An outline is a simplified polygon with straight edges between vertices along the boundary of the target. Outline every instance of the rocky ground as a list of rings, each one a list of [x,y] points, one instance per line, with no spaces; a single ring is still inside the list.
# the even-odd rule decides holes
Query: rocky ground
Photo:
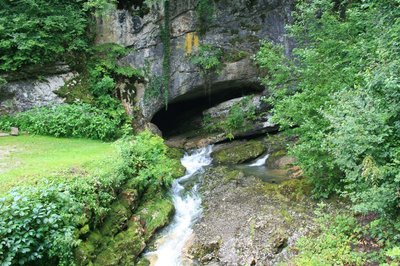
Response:
[[[197,265],[275,265],[281,262],[288,261],[295,255],[294,244],[296,240],[314,228],[313,213],[316,203],[308,197],[310,189],[306,184],[304,179],[298,178],[299,172],[295,170],[295,175],[291,174],[296,168],[292,167],[293,160],[287,156],[283,144],[286,140],[276,136],[268,139],[259,140],[271,154],[270,167],[284,168],[287,176],[277,183],[265,182],[260,178],[244,172],[236,168],[229,158],[225,161],[220,161],[208,169],[202,181],[201,192],[203,196],[203,204],[204,210],[202,218],[194,227],[194,234],[185,255]],[[255,142],[243,142],[216,148],[216,157],[221,157],[221,151],[229,155],[229,151],[235,151],[235,155],[239,146],[247,147]],[[251,157],[250,154],[242,153]]]
[[[314,204],[306,195],[307,189],[302,180],[294,179],[277,184],[267,183],[256,177],[248,176],[237,170],[233,170],[223,165],[209,170],[204,179],[202,188],[204,212],[201,221],[194,228],[195,235],[193,241],[193,245],[189,252],[190,256],[201,265],[275,265],[279,262],[286,261],[294,254],[293,245],[298,238],[311,230],[314,226],[312,221]]]

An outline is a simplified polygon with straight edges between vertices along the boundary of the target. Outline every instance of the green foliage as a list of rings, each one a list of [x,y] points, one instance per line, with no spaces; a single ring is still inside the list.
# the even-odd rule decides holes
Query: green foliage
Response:
[[[170,8],[170,4],[169,0],[163,0],[164,2],[164,24],[161,31],[161,39],[163,43],[163,82],[164,98],[165,106],[167,109],[169,97],[170,78],[171,72],[170,68],[171,46],[171,35]]]
[[[198,49],[195,53],[191,55],[191,62],[195,65],[200,69],[200,73],[204,81],[205,87],[206,94],[211,88],[211,82],[214,77],[218,72],[222,66],[222,56],[223,54],[221,49],[210,45],[200,45]]]
[[[87,54],[87,58],[76,67],[81,69],[81,74],[56,92],[57,94],[66,99],[68,103],[84,102],[91,104],[102,111],[109,117],[117,122],[117,129],[121,128],[124,124],[129,124],[131,119],[126,114],[121,102],[121,100],[126,100],[126,95],[129,90],[133,90],[132,83],[136,80],[143,78],[142,70],[133,68],[128,65],[118,63],[119,59],[128,54],[129,50],[122,46],[115,44],[105,44],[92,47]],[[126,88],[123,91],[121,88],[122,86]]]
[[[293,52],[296,63],[283,56],[283,48],[264,41],[260,51],[255,58],[261,67],[266,70],[267,74],[263,81],[272,94],[269,100],[274,106],[273,121],[291,133],[299,136],[299,141],[290,152],[296,156],[301,167],[314,185],[314,196],[325,197],[335,192],[350,198],[353,202],[354,210],[361,213],[375,212],[384,216],[397,215],[400,202],[398,191],[400,176],[399,146],[400,142],[400,89],[399,74],[400,52],[398,45],[400,38],[400,10],[398,1],[376,1],[368,0],[351,2],[338,8],[329,0],[299,2],[294,16],[295,22],[288,28],[291,34],[296,40],[299,46]]]
[[[109,212],[111,205],[124,185],[128,182],[129,186],[143,192],[151,186],[156,187],[156,191],[163,191],[172,181],[170,166],[174,164],[167,156],[167,149],[160,137],[143,132],[132,139],[121,140],[119,144],[121,151],[120,156],[104,161],[104,165],[96,171],[91,172],[85,177],[72,175],[67,178],[55,178],[50,182],[43,182],[34,187],[20,187],[10,192],[4,197],[0,199],[0,235],[3,239],[0,243],[0,261],[5,265],[26,265],[50,263],[54,265],[73,265],[72,257],[73,249],[79,242],[79,231],[87,224],[92,228],[99,227]]]
[[[159,76],[150,76],[148,85],[147,86],[145,90],[144,97],[145,104],[146,103],[151,103],[151,100],[156,99],[162,95],[163,93],[163,77]]]
[[[387,255],[390,259],[390,264],[383,264],[386,265],[392,265],[394,266],[399,264],[400,262],[400,247],[396,246],[386,252],[386,257]]]
[[[194,65],[198,66],[201,70],[203,75],[205,75],[208,73],[216,71],[221,67],[222,63],[221,61],[222,57],[222,51],[220,48],[214,47],[210,45],[200,45],[198,50],[195,54],[191,56],[191,60]]]
[[[0,244],[0,260],[3,265],[26,265],[31,263],[44,257],[50,258],[56,254],[59,255],[59,265],[68,265],[71,255],[70,251],[77,242],[74,238],[74,226],[78,209],[70,195],[63,186],[52,185],[46,188],[32,188],[18,191],[17,190],[10,192],[9,196],[1,199],[0,206],[0,233],[2,240]]]
[[[296,248],[299,252],[299,254],[294,260],[294,265],[364,265],[365,259],[362,253],[357,252],[351,249],[355,244],[355,236],[359,233],[360,229],[357,224],[356,219],[350,216],[341,214],[334,216],[324,213],[320,209],[316,211],[318,216],[317,221],[320,226],[320,232],[316,235],[303,237],[298,240],[296,244]]]
[[[237,62],[249,56],[249,53],[245,51],[239,50],[234,50],[227,53],[225,52],[223,57],[225,62]]]
[[[196,9],[198,20],[199,33],[201,34],[205,34],[210,25],[213,21],[214,18],[215,8],[214,0],[199,0]]]
[[[54,106],[42,107],[19,113],[13,116],[5,117],[0,119],[0,127],[2,130],[9,131],[11,126],[19,127],[21,131],[26,131],[33,134],[54,136],[59,137],[80,137],[104,140],[111,140],[121,136],[121,131],[117,129],[122,121],[116,119],[108,116],[105,112],[87,104],[64,104]]]
[[[312,233],[299,239],[294,248],[299,252],[293,262],[297,265],[364,265],[368,264],[391,265],[395,265],[399,258],[398,247],[400,236],[398,229],[400,225],[398,221],[389,221],[372,215],[362,216],[355,216],[349,212],[332,213],[324,203],[320,203],[319,208],[315,211],[316,217],[315,221],[317,226],[316,230]]]
[[[0,77],[0,89],[7,83],[5,79],[2,77]]]
[[[153,185],[157,187],[169,187],[173,181],[173,177],[172,175],[175,164],[171,159],[168,159],[167,152],[167,147],[165,146],[161,137],[155,136],[147,132],[143,132],[135,137],[134,141],[126,143],[122,146],[122,156],[125,160],[130,162],[129,169],[132,169],[132,174],[136,176],[135,181],[136,186],[140,189]]]
[[[251,97],[245,97],[238,102],[232,105],[229,111],[227,116],[221,121],[214,121],[210,115],[204,115],[202,123],[206,130],[210,132],[225,132],[228,138],[233,139],[234,137],[234,133],[246,131],[251,125],[257,117],[255,107],[251,101]]]
[[[83,1],[39,0],[22,0],[18,1],[4,0],[0,5],[0,71],[16,71],[25,66],[32,65],[42,65],[61,60],[67,60],[75,54],[86,50],[88,46],[88,39],[86,35],[88,20],[82,5]]]
[[[84,2],[83,6],[83,10],[85,11],[89,11],[97,16],[102,15],[107,15],[107,13],[111,10],[115,9],[115,6],[117,2],[117,0],[88,0]]]

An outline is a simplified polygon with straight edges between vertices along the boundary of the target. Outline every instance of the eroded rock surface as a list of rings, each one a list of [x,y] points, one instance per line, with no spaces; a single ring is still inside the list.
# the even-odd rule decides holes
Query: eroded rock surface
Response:
[[[40,80],[36,79],[18,80],[11,81],[2,88],[0,90],[0,113],[11,113],[24,111],[36,107],[54,104],[59,104],[63,102],[63,99],[56,95],[55,91],[56,91],[66,84],[66,82],[72,79],[76,74],[69,72],[67,73],[46,76]]]

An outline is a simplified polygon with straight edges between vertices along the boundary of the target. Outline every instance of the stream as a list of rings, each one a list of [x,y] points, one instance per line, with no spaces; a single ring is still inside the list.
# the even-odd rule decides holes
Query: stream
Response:
[[[172,222],[161,232],[156,242],[156,250],[152,252],[148,252],[145,256],[150,261],[150,265],[159,266],[178,266],[182,265],[182,251],[186,243],[193,231],[192,226],[200,216],[202,211],[201,202],[201,198],[198,191],[198,187],[201,175],[204,171],[205,167],[211,164],[212,160],[210,156],[212,152],[212,146],[208,146],[203,148],[195,150],[186,154],[181,160],[182,165],[186,168],[186,174],[182,177],[174,181],[171,190],[175,212]]]
[[[183,257],[183,251],[193,232],[192,226],[198,221],[202,213],[201,197],[198,190],[201,178],[207,166],[211,165],[212,161],[211,154],[213,150],[213,146],[208,146],[203,148],[194,150],[185,154],[181,161],[182,165],[186,168],[186,174],[173,182],[171,190],[175,213],[171,223],[164,229],[159,234],[155,242],[154,251],[147,252],[145,256],[150,262],[151,266],[172,266],[191,265],[189,260],[187,263]],[[233,167],[244,172],[245,174],[257,177],[266,182],[277,183],[285,179],[285,171],[268,169],[265,165],[269,155],[267,154],[247,164],[238,165]]]

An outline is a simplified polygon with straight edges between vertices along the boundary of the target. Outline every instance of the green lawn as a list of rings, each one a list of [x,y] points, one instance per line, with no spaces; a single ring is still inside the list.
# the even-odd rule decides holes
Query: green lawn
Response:
[[[39,136],[23,136],[13,137],[0,137],[0,194],[4,193],[14,186],[21,184],[32,184],[41,178],[55,176],[56,173],[60,173],[66,171],[78,172],[92,170],[96,168],[99,162],[115,154],[116,150],[113,143],[106,143],[99,141],[83,139],[69,139]]]

